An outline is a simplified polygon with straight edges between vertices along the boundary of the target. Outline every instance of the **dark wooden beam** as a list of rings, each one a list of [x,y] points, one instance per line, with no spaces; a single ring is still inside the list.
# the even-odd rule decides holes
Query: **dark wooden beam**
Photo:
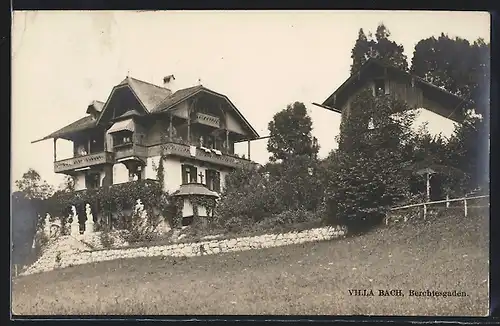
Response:
[[[56,144],[57,138],[54,138],[53,141],[53,145],[54,155],[53,153],[54,162],[58,161],[57,160],[56,148]]]
[[[253,139],[246,139],[234,141],[234,143],[239,143],[247,141],[249,141],[247,142],[259,140],[266,139],[270,138],[269,134],[268,136],[264,136]]]
[[[342,112],[341,110],[327,106],[321,104],[315,103],[313,102],[312,104],[319,107],[341,114]]]

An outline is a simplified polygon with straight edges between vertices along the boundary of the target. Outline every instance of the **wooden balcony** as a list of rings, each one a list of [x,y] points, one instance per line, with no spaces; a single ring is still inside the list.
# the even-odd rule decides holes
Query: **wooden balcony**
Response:
[[[165,155],[171,155],[195,159],[211,163],[235,168],[252,164],[253,162],[249,160],[241,158],[235,156],[222,153],[220,155],[211,150],[206,151],[198,147],[192,146],[186,144],[182,144],[173,142],[169,142],[165,144]],[[194,151],[190,148],[194,147]]]
[[[129,157],[138,157],[142,159],[146,159],[148,155],[147,148],[147,147],[138,144],[134,144],[130,143],[131,144],[126,144],[117,146],[116,145],[114,149],[115,153],[115,159],[118,160]]]
[[[114,163],[114,153],[108,152],[100,152],[83,156],[71,158],[54,162],[54,173],[63,173],[73,171],[76,169],[94,166],[103,164]]]
[[[220,128],[220,118],[210,115],[202,113],[196,113],[193,123],[197,123],[217,128]]]

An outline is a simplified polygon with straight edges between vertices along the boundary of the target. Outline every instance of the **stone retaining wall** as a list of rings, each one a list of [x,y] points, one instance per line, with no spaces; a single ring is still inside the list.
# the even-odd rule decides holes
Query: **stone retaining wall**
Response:
[[[295,232],[291,232],[280,234],[268,234],[257,236],[218,240],[212,240],[168,245],[137,248],[123,248],[95,251],[91,251],[80,246],[75,246],[74,242],[79,240],[68,236],[59,238],[56,244],[51,245],[42,255],[39,260],[27,269],[22,275],[32,274],[61,268],[90,263],[126,258],[165,256],[178,257],[188,257],[258,249],[334,239],[346,235],[346,230],[341,227],[324,227]]]

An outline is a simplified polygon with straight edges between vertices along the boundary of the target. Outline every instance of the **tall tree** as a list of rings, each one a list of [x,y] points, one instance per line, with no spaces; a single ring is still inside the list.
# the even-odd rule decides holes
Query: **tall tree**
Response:
[[[386,26],[381,22],[377,27],[374,37],[370,33],[367,38],[362,28],[359,30],[358,37],[351,52],[352,63],[351,68],[351,74],[355,73],[369,58],[374,57],[388,64],[399,68],[406,71],[408,70],[408,66],[407,57],[404,53],[404,47],[402,45],[390,40],[391,33]]]
[[[332,162],[329,173],[326,200],[330,215],[335,223],[345,224],[353,231],[360,231],[375,225],[382,220],[386,209],[405,198],[409,190],[409,175],[407,167],[410,162],[405,161],[404,150],[411,138],[411,127],[415,116],[405,103],[388,96],[374,97],[368,88],[356,96],[351,105],[351,114],[342,121],[339,143],[339,148],[331,158]]]
[[[447,144],[448,152],[449,164],[459,169],[467,174],[467,179],[464,188],[470,190],[478,187],[487,188],[489,177],[489,156],[488,145],[489,139],[487,130],[484,121],[478,118],[469,118],[457,128]]]
[[[23,193],[28,199],[45,199],[51,196],[54,192],[53,187],[48,184],[45,180],[42,180],[40,174],[35,170],[30,168],[27,172],[23,174],[22,178],[20,180],[16,180],[15,183],[19,191]]]
[[[470,115],[465,123],[458,125],[449,143],[449,148],[452,163],[457,168],[461,169],[469,175],[468,187],[473,188],[486,185],[487,179],[484,175],[484,171],[488,172],[487,158],[489,150],[488,139],[489,88],[490,72],[490,45],[480,38],[472,43],[459,37],[451,38],[443,33],[438,38],[432,37],[422,40],[416,45],[412,62],[411,72],[442,88],[461,97],[470,102],[465,106],[465,110],[473,109],[483,117],[481,120]]]
[[[270,137],[267,145],[267,149],[271,154],[270,161],[274,162],[287,159],[294,156],[300,156],[305,155],[312,158],[316,157],[319,150],[319,146],[316,138],[312,136],[312,121],[304,104],[300,102],[296,102],[287,106],[287,108],[275,114],[272,121],[269,123],[268,128],[270,132]]]
[[[472,43],[467,40],[457,37],[451,38],[443,33],[438,38],[432,37],[424,39],[416,44],[412,61],[411,72],[416,75],[439,87],[441,87],[452,93],[472,101],[475,105],[475,110],[481,114],[485,113],[489,105],[489,94],[486,94],[489,85],[490,65],[490,45],[485,43],[483,39],[479,39]]]
[[[362,28],[358,31],[358,37],[352,50],[351,53],[352,62],[351,67],[351,74],[352,74],[359,70],[362,66],[368,60],[370,51],[371,44],[364,32]]]
[[[375,39],[373,41],[373,48],[374,48],[376,57],[380,60],[388,64],[399,68],[405,71],[409,70],[408,67],[407,57],[404,53],[404,49],[403,45],[399,44],[389,39],[390,35],[390,32],[385,25],[382,23],[377,26],[375,35]]]

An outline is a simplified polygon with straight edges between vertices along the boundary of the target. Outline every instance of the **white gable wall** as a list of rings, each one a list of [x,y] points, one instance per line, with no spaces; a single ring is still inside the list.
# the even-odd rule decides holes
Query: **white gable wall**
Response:
[[[78,173],[73,177],[74,183],[74,187],[75,191],[86,189],[85,178],[85,173]]]
[[[413,125],[412,128],[416,133],[421,125],[427,124],[427,129],[431,135],[436,136],[441,133],[442,136],[449,138],[453,134],[455,127],[457,123],[450,119],[448,119],[429,110],[422,108],[416,110],[417,116]]]
[[[237,120],[234,115],[235,114],[231,112],[227,114],[227,119],[226,121],[228,130],[234,132],[244,135],[248,134],[244,131],[244,130],[240,123]]]
[[[163,161],[164,171],[164,191],[171,193],[179,189],[179,188],[182,183],[182,173],[181,168],[183,163],[178,158],[174,157],[169,157]],[[145,168],[145,178],[150,179],[157,179],[157,173],[154,167],[158,168],[159,164],[160,156],[155,156],[153,157],[149,157],[147,161],[147,165]],[[199,175],[201,171],[203,177],[203,184],[206,184],[205,173],[207,167],[197,164],[189,163],[197,168],[197,182],[201,183],[201,179]],[[229,171],[220,171],[219,169],[221,180],[220,184],[221,186],[221,191],[225,186],[225,179]]]

